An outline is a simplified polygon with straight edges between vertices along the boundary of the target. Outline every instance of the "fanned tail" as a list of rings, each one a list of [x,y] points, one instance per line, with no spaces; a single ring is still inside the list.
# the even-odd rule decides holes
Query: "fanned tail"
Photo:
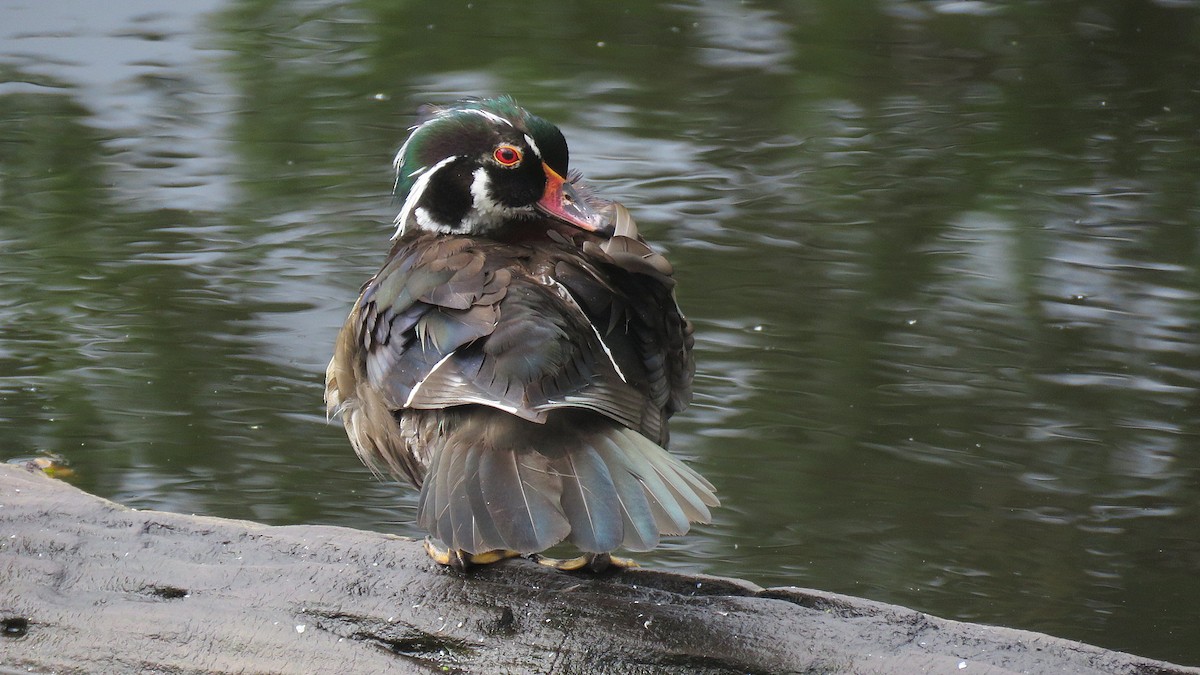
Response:
[[[473,407],[470,415],[448,411],[423,411],[430,460],[418,507],[418,522],[446,546],[476,554],[500,548],[525,554],[539,552],[565,540],[586,552],[605,553],[621,547],[633,551],[653,550],[662,535],[684,534],[692,523],[710,522],[710,508],[720,504],[710,483],[678,459],[642,435],[597,415],[573,411],[552,415],[547,424],[537,424],[497,410]]]

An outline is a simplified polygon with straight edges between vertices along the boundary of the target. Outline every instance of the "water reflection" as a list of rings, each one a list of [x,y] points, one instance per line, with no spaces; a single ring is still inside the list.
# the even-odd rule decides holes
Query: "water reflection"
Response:
[[[697,3],[583,8],[547,2],[519,15],[491,2],[415,7],[368,1],[296,8],[287,3],[232,1],[165,10],[126,0],[98,10],[86,3],[1,10],[0,124],[0,415],[11,456],[56,451],[71,460],[83,488],[134,506],[288,523],[327,523],[412,534],[413,494],[370,477],[320,410],[321,376],[333,337],[359,286],[384,256],[391,217],[389,162],[418,102],[505,90],[564,126],[577,165],[608,195],[626,202],[679,269],[681,302],[699,328],[696,403],[674,426],[674,445],[718,485],[725,503],[714,523],[646,558],[651,564],[852,593],[955,617],[1036,629],[1163,658],[1199,664],[1191,600],[1200,598],[1195,439],[1198,385],[1196,216],[1196,9],[1149,2],[1001,6],[984,3]]]

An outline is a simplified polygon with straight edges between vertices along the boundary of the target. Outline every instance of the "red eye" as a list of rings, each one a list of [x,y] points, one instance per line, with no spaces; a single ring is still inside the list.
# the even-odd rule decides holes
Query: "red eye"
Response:
[[[500,145],[494,150],[493,155],[494,159],[501,165],[505,167],[514,167],[519,164],[522,158],[522,153],[520,149],[510,145]]]

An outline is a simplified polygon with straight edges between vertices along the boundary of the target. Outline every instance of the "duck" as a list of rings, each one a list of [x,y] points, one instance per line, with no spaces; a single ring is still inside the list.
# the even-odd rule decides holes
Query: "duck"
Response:
[[[613,553],[652,551],[665,536],[686,534],[693,523],[711,523],[711,509],[720,504],[712,484],[668,450],[668,420],[690,403],[694,373],[694,328],[677,305],[672,265],[642,238],[629,211],[621,203],[601,198],[569,166],[568,144],[560,128],[504,96],[423,107],[394,159],[397,214],[391,248],[380,270],[365,283],[336,339],[326,374],[325,401],[329,418],[340,418],[356,455],[375,474],[406,482],[419,491],[415,522],[428,534],[423,547],[435,563],[462,570],[521,556],[566,571],[634,567],[636,562]],[[567,559],[546,557],[545,550],[566,542],[580,553]]]

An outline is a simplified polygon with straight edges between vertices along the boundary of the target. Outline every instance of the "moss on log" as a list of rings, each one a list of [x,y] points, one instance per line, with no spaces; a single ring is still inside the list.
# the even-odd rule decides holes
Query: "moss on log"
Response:
[[[765,589],[734,579],[634,570],[595,577],[562,573],[519,559],[462,574],[439,568],[428,561],[419,542],[382,534],[325,526],[268,526],[251,522],[128,509],[21,466],[0,465],[0,663],[4,672],[327,673],[440,672],[603,673],[1077,673],[1200,674],[1191,669],[1030,632],[944,620],[901,607],[795,587]]]

